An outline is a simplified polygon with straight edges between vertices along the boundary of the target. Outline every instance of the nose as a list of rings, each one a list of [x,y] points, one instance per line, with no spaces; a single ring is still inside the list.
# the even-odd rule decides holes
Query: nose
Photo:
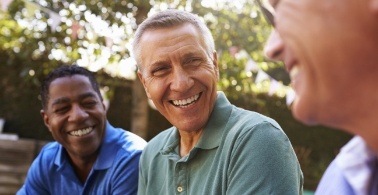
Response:
[[[189,89],[194,85],[194,81],[190,74],[184,69],[180,67],[181,68],[176,68],[172,73],[172,78],[171,82],[170,87],[172,91],[183,92]]]
[[[281,38],[279,34],[276,30],[273,30],[270,35],[264,49],[264,52],[267,57],[273,60],[278,60],[278,61],[282,60],[282,56],[284,51],[284,45]]]
[[[69,117],[69,121],[71,122],[82,121],[88,117],[89,116],[87,112],[79,105],[73,105],[71,109],[71,112]]]

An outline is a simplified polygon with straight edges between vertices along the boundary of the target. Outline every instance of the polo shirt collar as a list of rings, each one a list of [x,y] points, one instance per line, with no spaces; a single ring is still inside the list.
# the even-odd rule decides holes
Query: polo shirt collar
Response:
[[[93,167],[94,170],[98,170],[107,169],[111,167],[115,159],[119,148],[117,139],[118,140],[121,134],[117,133],[116,129],[107,122],[106,125],[105,131],[105,135],[104,139],[100,148],[100,151],[97,159]]]
[[[170,133],[170,135],[168,135],[168,139],[165,145],[160,152],[162,155],[166,156],[171,159],[173,160],[177,160],[179,159],[178,152],[174,151],[178,148],[179,138],[180,137],[178,131],[176,127],[172,127],[173,129],[173,131],[169,131]]]
[[[217,95],[217,99],[214,108],[207,124],[201,137],[196,146],[197,148],[206,149],[211,149],[215,148],[219,146],[222,138],[223,133],[225,130],[225,128],[232,110],[232,106],[231,104],[227,99],[224,93],[222,92],[218,92]]]

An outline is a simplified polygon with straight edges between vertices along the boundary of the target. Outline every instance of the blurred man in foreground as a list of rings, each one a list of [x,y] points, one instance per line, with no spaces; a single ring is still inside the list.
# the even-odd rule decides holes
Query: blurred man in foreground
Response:
[[[344,147],[336,158],[329,166],[318,187],[316,194],[322,195],[333,194],[378,194],[378,168],[377,164],[378,144],[378,123],[376,111],[378,107],[378,92],[377,88],[378,78],[378,0],[309,0],[305,1],[289,0],[271,0],[267,3],[261,2],[263,10],[269,20],[275,27],[266,46],[266,55],[272,59],[283,61],[290,74],[292,85],[297,95],[293,105],[292,111],[296,119],[310,125],[320,124],[343,130],[356,136]]]

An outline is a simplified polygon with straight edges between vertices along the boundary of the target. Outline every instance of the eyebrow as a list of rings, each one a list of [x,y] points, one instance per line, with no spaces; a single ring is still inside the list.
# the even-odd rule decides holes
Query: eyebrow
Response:
[[[191,52],[193,51],[189,52],[184,54],[180,57],[182,61],[184,61],[188,59],[188,58],[197,57],[202,57],[201,53],[197,52]],[[152,63],[151,63],[149,67],[153,67],[152,68],[156,66],[170,64],[170,61],[168,60],[158,60],[156,61]]]
[[[197,53],[199,52],[188,52],[190,53],[185,53],[182,57],[183,59],[188,58],[202,56]]]
[[[202,53],[198,52],[187,52],[189,53],[185,53],[182,57],[181,60],[182,58],[182,63],[183,63],[187,60],[191,58],[202,58],[203,60],[204,55],[203,57]]]
[[[62,98],[55,99],[52,103],[52,106],[62,104],[69,102],[69,98],[64,97]]]
[[[169,64],[169,61],[163,60],[158,60],[154,62],[148,67],[153,67],[151,68],[162,65]]]

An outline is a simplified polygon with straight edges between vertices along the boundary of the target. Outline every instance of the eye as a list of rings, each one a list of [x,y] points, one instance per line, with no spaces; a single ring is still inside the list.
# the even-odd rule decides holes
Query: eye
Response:
[[[91,108],[97,105],[98,101],[94,100],[85,100],[82,104],[83,107],[86,108]]]
[[[69,106],[61,106],[63,107],[58,107],[54,109],[54,113],[59,114],[64,114],[65,113],[70,109]]]
[[[184,61],[184,65],[191,65],[198,66],[202,61],[202,59],[200,58],[190,58]]]
[[[151,72],[153,76],[158,76],[156,77],[162,76],[169,72],[170,68],[169,66],[159,66],[152,70],[152,72]]]

